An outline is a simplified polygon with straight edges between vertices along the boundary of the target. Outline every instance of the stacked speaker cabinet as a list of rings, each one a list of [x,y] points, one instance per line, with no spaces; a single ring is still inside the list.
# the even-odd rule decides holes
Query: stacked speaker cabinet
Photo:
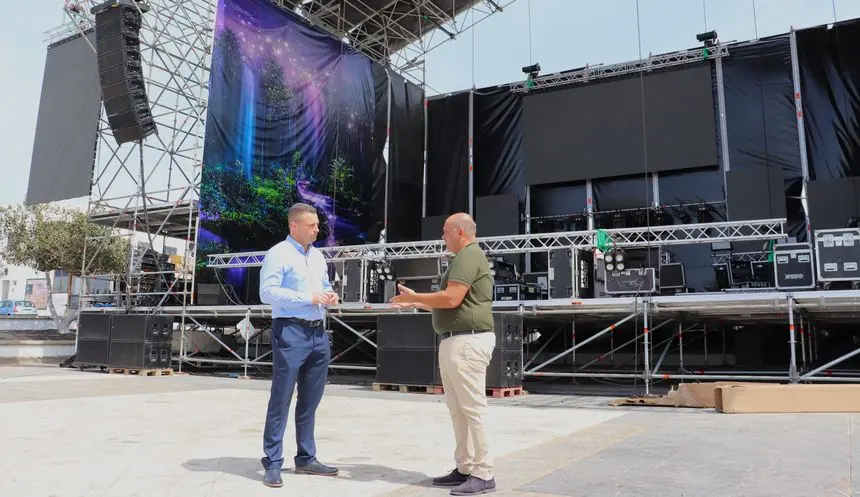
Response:
[[[496,345],[487,372],[486,380],[487,388],[502,388],[521,387],[523,379],[523,317],[512,313],[494,313],[494,325],[496,336]]]
[[[110,314],[94,313],[81,313],[78,320],[78,339],[76,355],[76,361],[81,364],[105,367],[109,366],[109,359],[111,328],[112,318]]]
[[[379,315],[377,322],[378,335],[377,342],[377,371],[376,382],[381,383],[405,385],[430,386],[440,384],[441,380],[437,372],[437,335],[433,329],[431,315],[427,313],[411,314]]]
[[[140,46],[140,33],[143,9],[149,10],[145,2],[137,2],[133,0],[111,0],[90,9],[95,17],[97,58],[103,101],[107,118],[117,144],[140,141],[157,132],[146,93]]]
[[[76,355],[76,362],[82,365],[99,366],[111,368],[140,370],[149,369],[166,369],[171,367],[172,355],[173,319],[168,316],[138,314],[80,313],[78,329],[78,345]]]
[[[110,356],[109,364],[110,368],[135,369],[165,369],[170,367],[171,361],[173,326],[173,319],[168,316],[137,314],[118,314],[113,316],[111,331]]]

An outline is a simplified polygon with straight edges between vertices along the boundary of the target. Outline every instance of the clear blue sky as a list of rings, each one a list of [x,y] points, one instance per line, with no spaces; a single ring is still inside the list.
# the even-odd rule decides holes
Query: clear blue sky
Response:
[[[637,26],[636,0],[518,0],[512,6],[482,22],[474,30],[435,49],[427,57],[427,83],[437,92],[447,92],[522,80],[521,67],[539,61],[543,74],[592,64],[621,62],[638,58],[640,47]],[[642,54],[669,52],[697,45],[694,34],[707,30],[716,29],[723,41],[752,39],[788,31],[791,26],[802,27],[832,22],[835,15],[838,20],[860,17],[860,0],[639,0],[639,11]],[[4,75],[0,80],[0,107],[5,118],[0,123],[0,150],[5,151],[0,186],[0,205],[23,201],[26,192],[46,51],[42,33],[64,21],[63,0],[28,0],[24,11],[0,31],[0,64]],[[74,98],[74,88],[69,88],[69,98]]]

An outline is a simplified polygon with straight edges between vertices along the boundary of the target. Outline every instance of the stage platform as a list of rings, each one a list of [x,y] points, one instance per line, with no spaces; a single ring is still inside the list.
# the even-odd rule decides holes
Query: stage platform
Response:
[[[760,322],[768,320],[786,320],[790,306],[796,312],[803,312],[819,320],[853,320],[860,316],[860,290],[815,291],[785,292],[776,291],[717,293],[694,293],[669,296],[639,296],[585,299],[556,299],[494,302],[493,308],[494,312],[509,312],[538,317],[557,315],[573,315],[597,319],[611,318],[642,311],[646,307],[650,315],[671,317],[682,313],[692,318],[712,318],[727,322]],[[271,307],[267,305],[214,305],[189,305],[184,308],[180,306],[165,306],[158,309],[139,308],[136,312],[151,313],[198,318],[241,318],[249,315],[253,318],[271,318]],[[330,309],[329,315],[335,317],[370,316],[382,314],[398,314],[422,312],[395,308],[388,304],[343,303]],[[122,312],[115,308],[87,308],[85,312]]]

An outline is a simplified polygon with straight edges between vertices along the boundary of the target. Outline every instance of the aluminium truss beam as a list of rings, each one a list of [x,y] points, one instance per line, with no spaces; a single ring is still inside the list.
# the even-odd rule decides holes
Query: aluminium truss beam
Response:
[[[713,47],[709,47],[707,57],[704,53],[705,47],[651,56],[644,59],[608,65],[587,66],[582,69],[568,72],[556,73],[514,83],[509,86],[513,92],[524,92],[573,84],[589,82],[593,80],[633,73],[646,72],[658,69],[679,66],[724,57],[729,55],[727,46],[718,45]]]
[[[757,221],[743,221],[604,230],[616,247],[639,247],[727,241],[768,240],[779,239],[786,237],[784,230],[785,219],[770,219]],[[509,236],[478,238],[478,242],[486,252],[494,254],[537,252],[558,248],[589,249],[595,247],[597,231],[568,232],[532,234]],[[327,260],[336,261],[359,259],[399,259],[441,257],[449,255],[442,241],[422,241],[397,243],[331,247],[320,248]],[[262,265],[266,251],[220,254],[208,255],[210,268],[252,267]]]

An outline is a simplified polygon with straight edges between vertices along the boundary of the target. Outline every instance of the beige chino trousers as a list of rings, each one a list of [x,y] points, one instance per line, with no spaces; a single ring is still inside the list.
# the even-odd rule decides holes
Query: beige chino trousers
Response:
[[[494,350],[496,341],[495,333],[491,332],[459,335],[443,339],[440,344],[439,353],[439,364],[445,398],[452,420],[456,445],[455,458],[459,472],[485,480],[493,478],[493,462],[489,452],[485,434],[484,416],[487,408],[486,385],[486,372]]]

